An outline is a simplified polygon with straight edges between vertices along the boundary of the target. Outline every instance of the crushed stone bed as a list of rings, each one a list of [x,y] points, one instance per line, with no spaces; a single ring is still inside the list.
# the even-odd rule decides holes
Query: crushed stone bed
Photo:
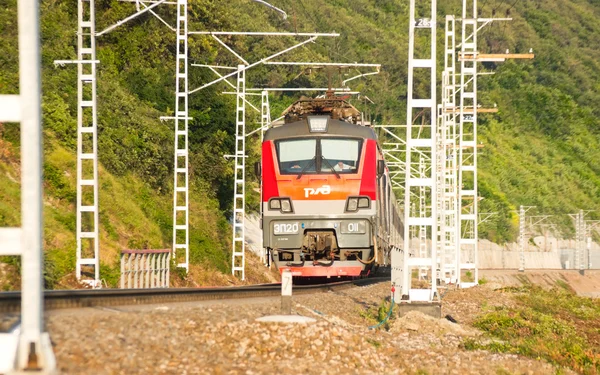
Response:
[[[389,284],[382,283],[335,292],[322,293],[294,297],[294,314],[316,319],[315,323],[266,323],[255,321],[261,317],[280,314],[280,299],[264,298],[228,301],[70,310],[55,311],[47,314],[47,323],[60,370],[66,374],[350,374],[495,374],[499,373],[548,374],[557,371],[549,363],[518,356],[460,349],[462,339],[481,334],[470,327],[412,312],[390,322],[388,330],[367,328],[376,322],[366,311],[374,312],[389,294]],[[450,313],[459,322],[468,321],[486,293],[478,288],[472,292],[463,290],[447,292],[443,305],[443,315]],[[475,295],[474,301],[469,302],[470,292]]]

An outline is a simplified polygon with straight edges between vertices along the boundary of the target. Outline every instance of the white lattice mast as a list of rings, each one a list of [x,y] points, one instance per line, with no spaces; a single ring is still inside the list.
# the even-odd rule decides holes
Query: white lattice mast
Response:
[[[525,207],[521,204],[519,211],[519,246],[520,262],[519,271],[524,273],[525,265],[525,255],[524,257],[525,243]]]
[[[458,162],[458,211],[460,228],[457,247],[457,281],[461,287],[468,287],[478,284],[478,245],[477,241],[478,237],[477,219],[478,213],[477,158],[477,34],[478,27],[477,10],[477,0],[463,0],[461,50],[461,56],[459,113]],[[462,270],[473,271],[473,281],[462,281]],[[463,260],[462,250],[468,256]]]
[[[436,87],[436,0],[426,1],[419,1],[419,10],[426,13],[416,17],[415,0],[411,0],[409,18],[409,42],[407,100],[406,149],[404,219],[404,248],[402,253],[394,250],[392,262],[392,282],[396,287],[393,297],[398,301],[432,301],[437,293],[435,269],[437,263],[435,258],[437,246],[437,227],[436,166],[436,131],[437,126]],[[413,228],[426,227],[427,238],[430,242],[427,257],[415,256],[418,252],[411,237]],[[411,289],[411,276],[413,268],[429,268],[429,289]],[[414,77],[416,69],[426,70],[429,81],[429,92],[422,94],[424,97],[416,97],[414,91]],[[411,209],[411,195],[420,196],[420,190],[424,190],[426,206],[424,215],[419,208]],[[419,50],[420,55],[415,57],[415,42],[423,39],[415,37],[416,32],[431,40],[423,47],[424,51]],[[419,170],[419,163],[424,163],[428,166],[423,177]],[[416,114],[421,116],[419,125],[412,125]]]
[[[585,214],[583,210],[580,210],[578,216],[577,233],[578,231],[577,250],[577,261],[576,263],[581,273],[584,269],[584,263],[585,235],[586,230],[585,227]]]
[[[236,92],[236,116],[235,151],[234,158],[235,162],[234,177],[234,197],[232,235],[233,244],[232,253],[232,274],[241,278],[241,280],[245,280],[245,179],[245,160],[246,156],[245,151],[245,89],[245,65],[239,65],[238,68]]]
[[[581,232],[581,217],[583,214],[583,210],[579,210],[576,214],[568,214],[574,220],[575,232],[575,249],[574,260],[572,268],[577,269],[580,261],[579,256],[580,258],[580,240],[582,235]]]
[[[419,208],[418,207],[419,217],[422,222],[418,229],[418,246],[419,250],[418,255],[419,258],[426,258],[428,254],[427,228],[424,224],[424,220],[427,214],[427,192],[425,186],[421,185],[418,192]],[[419,174],[419,178],[426,178],[427,174],[425,162],[425,158],[420,157],[418,166]],[[423,267],[419,269],[419,279],[426,279],[430,270],[428,267]]]
[[[525,256],[526,236],[528,227],[527,226],[527,218],[526,213],[531,209],[536,207],[534,206],[525,206],[521,205],[519,209],[519,249],[520,259],[519,268],[519,272],[524,272],[525,268]],[[533,227],[533,222],[529,227]]]
[[[437,126],[436,149],[436,153],[437,157],[435,165],[436,171],[436,189],[435,193],[437,198],[436,200],[437,204],[437,246],[435,250],[436,254],[436,279],[439,281],[443,280],[445,266],[444,243],[445,224],[444,199],[444,192],[445,174],[444,167],[445,159],[444,136],[445,130],[443,120],[442,104],[437,104]],[[442,85],[442,101],[443,97],[443,83]],[[442,72],[442,82],[444,73]]]
[[[19,326],[0,333],[0,345],[2,352],[0,356],[0,373],[18,374],[32,372],[54,373],[56,365],[49,336],[44,330],[43,267],[44,263],[43,240],[43,140],[41,114],[41,54],[39,15],[39,0],[19,0],[17,4],[18,30],[19,95],[0,95],[0,122],[20,122],[21,180],[21,227],[0,228],[0,256],[21,256],[21,293]]]
[[[587,269],[592,269],[591,254],[592,236],[593,232],[600,224],[600,220],[585,220],[584,225],[585,223],[585,235],[587,258]]]
[[[97,132],[96,66],[99,62],[96,58],[96,38],[110,32],[118,27],[147,12],[151,13],[173,30],[175,30],[151,10],[159,5],[167,2],[167,0],[158,0],[140,11],[138,3],[138,11],[99,32],[95,28],[95,11],[94,0],[78,0],[77,60],[55,60],[54,65],[77,64],[78,70],[77,82],[78,88],[77,164],[76,169],[77,178],[76,213],[76,276],[78,280],[94,287],[101,287],[99,275],[99,224],[98,161]],[[83,271],[84,266],[89,269]],[[89,268],[93,269],[90,275]]]
[[[175,118],[174,178],[173,219],[173,256],[176,266],[189,270],[189,200],[188,125],[189,121],[188,110],[188,39],[187,0],[177,0],[176,53],[176,79]],[[177,253],[181,250],[185,251],[185,258],[181,262],[182,255]]]
[[[442,93],[440,121],[441,127],[439,132],[440,138],[437,143],[441,145],[441,150],[439,158],[442,176],[437,180],[441,182],[441,208],[439,214],[440,219],[441,257],[440,263],[441,277],[448,283],[456,283],[457,245],[456,241],[459,225],[457,208],[458,204],[457,185],[457,164],[456,119],[457,115],[456,106],[456,49],[455,16],[446,16],[445,33],[444,68],[442,75]]]
[[[77,174],[76,237],[77,242],[76,257],[76,276],[78,280],[85,282],[95,287],[100,287],[99,267],[98,170],[97,137],[96,60],[95,11],[94,0],[78,0],[78,25],[77,40],[78,48],[77,52],[78,58],[77,65],[78,75],[77,82],[78,94],[77,131]],[[88,275],[82,280],[82,267],[93,267],[93,276]]]

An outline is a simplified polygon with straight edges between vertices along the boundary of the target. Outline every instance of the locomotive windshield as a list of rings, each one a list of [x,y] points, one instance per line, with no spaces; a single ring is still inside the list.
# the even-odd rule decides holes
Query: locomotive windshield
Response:
[[[303,138],[277,141],[276,144],[279,167],[281,174],[305,174],[356,173],[359,165],[360,153],[362,146],[362,140],[358,139],[340,138]]]

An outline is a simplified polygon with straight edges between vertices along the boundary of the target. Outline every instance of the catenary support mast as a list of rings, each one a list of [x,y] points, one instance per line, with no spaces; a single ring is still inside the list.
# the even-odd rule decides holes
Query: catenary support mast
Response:
[[[477,159],[477,34],[478,27],[477,0],[463,0],[461,40],[459,117],[458,156],[458,224],[459,232],[457,238],[456,253],[457,251],[456,272],[457,282],[462,288],[478,284],[478,271],[477,267],[478,259],[478,230],[477,226],[478,208]],[[463,281],[462,270],[469,272],[473,271],[472,275],[473,279]],[[472,112],[466,109],[472,107]],[[463,250],[466,257],[462,255]]]
[[[174,119],[175,127],[174,169],[173,214],[173,258],[177,267],[185,268],[186,273],[189,269],[189,205],[188,130],[189,117],[188,111],[188,31],[187,0],[177,0],[177,10],[176,41],[177,45],[176,54],[176,82],[175,115]],[[184,254],[177,253],[182,250]]]
[[[0,255],[21,256],[21,297],[20,326],[11,332],[0,332],[0,373],[53,372],[56,366],[49,335],[44,331],[43,313],[44,309],[43,296],[43,183],[42,179],[43,163],[43,140],[41,114],[41,73],[39,11],[39,2],[35,0],[18,0],[18,19],[19,95],[0,95],[0,122],[20,122],[21,156],[21,228],[0,228]]]
[[[442,177],[437,180],[441,182],[441,200],[439,216],[440,229],[440,267],[441,279],[448,283],[456,283],[456,239],[458,235],[457,204],[457,167],[456,94],[457,90],[456,79],[456,22],[454,16],[446,16],[445,32],[444,69],[442,74],[441,107],[440,120],[441,128],[439,132],[440,139],[438,141],[441,151],[438,159],[441,166]]]
[[[95,9],[94,0],[78,0],[78,31],[77,35],[78,51],[78,87],[77,138],[77,211],[76,219],[77,239],[77,252],[76,275],[77,279],[94,287],[100,287],[99,264],[99,228],[98,181],[97,112],[96,89],[96,62]],[[86,276],[82,278],[84,267]]]
[[[236,116],[235,151],[234,158],[235,162],[234,179],[234,198],[233,223],[232,228],[233,234],[232,265],[232,274],[241,278],[241,280],[245,280],[245,179],[245,120],[245,65],[239,65],[238,70],[236,92]]]
[[[106,34],[129,21],[145,13],[149,12],[166,24],[152,9],[167,2],[163,0],[156,1],[140,10],[138,1],[137,12],[99,32],[96,32],[94,0],[78,0],[77,60],[55,60],[54,65],[77,64],[78,102],[77,148],[76,241],[76,276],[78,280],[93,287],[101,288],[99,269],[99,256],[100,252],[99,235],[99,203],[97,106],[96,89],[97,84],[96,67],[99,62],[96,58],[96,37]]]
[[[416,16],[415,0],[410,0],[409,29],[408,82],[406,140],[406,151],[404,217],[404,251],[395,250],[392,255],[392,283],[396,286],[394,298],[398,301],[432,301],[436,295],[436,281],[437,217],[437,200],[435,188],[436,178],[436,129],[437,125],[436,86],[436,0],[426,1],[419,1],[419,11],[424,11],[423,15]],[[428,289],[411,289],[411,276],[413,268],[428,268]],[[424,70],[429,80],[428,89],[426,93],[416,93],[414,89],[415,70]],[[419,227],[426,227],[427,257],[417,256],[421,239],[412,238],[413,229],[419,229]],[[415,42],[421,39],[416,37],[415,32],[430,38],[429,44],[415,47]],[[426,205],[412,205],[411,199],[413,195],[421,197],[424,193]],[[424,164],[425,168],[419,169],[420,162]],[[417,120],[421,123],[418,125],[412,124]]]

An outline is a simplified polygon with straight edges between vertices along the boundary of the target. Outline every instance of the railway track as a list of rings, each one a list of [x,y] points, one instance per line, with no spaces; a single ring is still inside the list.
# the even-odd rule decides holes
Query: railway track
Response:
[[[134,305],[197,301],[277,296],[281,294],[281,284],[264,284],[260,285],[233,287],[187,288],[157,289],[107,289],[85,290],[52,290],[44,292],[44,309],[49,310],[103,306]],[[390,280],[386,277],[373,278],[313,285],[295,285],[293,291],[295,295],[334,291],[381,282]],[[21,305],[21,292],[5,292],[0,294],[0,313],[16,313],[20,311]]]

